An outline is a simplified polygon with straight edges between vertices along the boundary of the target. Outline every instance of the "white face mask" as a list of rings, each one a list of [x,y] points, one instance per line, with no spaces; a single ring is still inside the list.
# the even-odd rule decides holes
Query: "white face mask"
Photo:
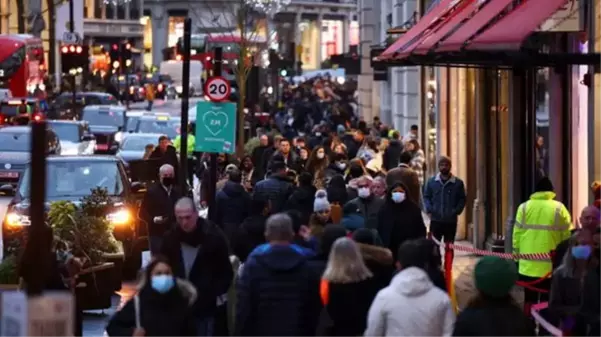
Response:
[[[321,135],[321,132],[315,132],[315,136],[318,137],[322,136]]]
[[[391,196],[391,199],[396,203],[400,203],[404,201],[406,196],[405,193],[401,192],[393,192]]]
[[[346,163],[340,162],[341,163],[337,163],[337,167],[341,170],[344,170],[346,167]]]
[[[323,159],[325,157],[325,153],[321,152],[317,153],[317,158],[319,159]]]
[[[371,192],[369,188],[367,187],[363,187],[358,189],[358,196],[361,198],[368,198],[370,196]]]

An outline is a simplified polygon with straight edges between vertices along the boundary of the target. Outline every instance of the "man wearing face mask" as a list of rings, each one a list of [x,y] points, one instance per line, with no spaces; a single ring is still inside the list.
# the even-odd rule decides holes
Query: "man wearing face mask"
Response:
[[[593,232],[599,229],[601,222],[600,218],[601,216],[601,211],[595,206],[586,206],[582,211],[579,219],[580,229],[584,229]],[[569,246],[569,239],[563,241],[557,246],[555,250],[555,254],[553,257],[553,269],[555,270],[562,262],[565,255],[568,250]]]
[[[332,158],[330,163],[328,167],[326,168],[325,173],[325,181],[328,182],[336,175],[340,175],[344,177],[348,164],[347,158],[345,154],[334,153],[331,158]]]
[[[358,197],[349,201],[345,207],[346,208],[348,204],[355,206],[365,219],[365,227],[371,229],[377,229],[378,225],[378,214],[381,208],[384,204],[384,200],[375,196],[371,193],[371,189],[373,181],[369,176],[363,176],[357,180],[357,187]]]
[[[183,196],[176,186],[174,169],[170,164],[165,164],[160,167],[159,172],[160,181],[149,187],[143,199],[139,212],[139,218],[146,224],[148,233],[150,250],[153,255],[159,252],[162,244],[164,234],[169,230],[175,221],[174,211],[174,204]]]

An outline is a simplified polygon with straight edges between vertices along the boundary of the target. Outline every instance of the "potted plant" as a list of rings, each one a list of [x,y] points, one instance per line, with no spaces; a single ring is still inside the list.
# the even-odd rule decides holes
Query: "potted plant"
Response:
[[[82,310],[103,309],[110,307],[112,294],[120,288],[121,278],[120,268],[115,265],[117,261],[109,262],[116,254],[123,259],[123,255],[119,254],[119,245],[112,235],[113,227],[106,217],[114,206],[106,190],[101,188],[92,189],[91,195],[82,198],[78,204],[68,201],[56,201],[51,204],[48,215],[48,222],[52,226],[57,242],[57,251],[62,252],[61,256],[75,256],[83,262],[83,268],[78,277],[76,290],[77,298]]]
[[[19,283],[19,279],[17,269],[17,260],[16,256],[9,256],[4,259],[0,264],[0,290],[14,290],[18,289]]]

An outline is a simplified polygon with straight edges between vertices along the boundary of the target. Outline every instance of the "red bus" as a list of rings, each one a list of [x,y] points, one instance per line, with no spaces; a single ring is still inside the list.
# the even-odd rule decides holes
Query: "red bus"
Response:
[[[232,67],[238,62],[241,46],[242,39],[239,33],[213,33],[209,34],[193,34],[191,38],[191,59],[201,61],[205,70],[212,71],[212,62],[214,55],[213,49],[222,46],[224,63],[224,70],[230,73],[232,72]],[[254,54],[266,43],[265,39],[253,37],[247,42],[251,53]],[[176,47],[176,56],[181,55],[183,50],[183,39],[179,37]]]
[[[19,34],[0,34],[0,89],[9,89],[14,97],[25,97],[33,95],[38,89],[45,93],[44,81],[46,74],[46,66],[43,47],[42,40],[31,35]]]

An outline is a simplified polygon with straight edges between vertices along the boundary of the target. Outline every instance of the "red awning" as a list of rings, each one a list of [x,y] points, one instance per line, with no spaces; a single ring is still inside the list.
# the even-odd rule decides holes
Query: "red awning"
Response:
[[[475,15],[453,33],[441,42],[436,49],[436,51],[458,51],[463,47],[464,43],[468,40],[512,3],[514,0],[489,0]]]
[[[426,54],[440,41],[457,27],[463,23],[477,10],[481,7],[481,1],[475,0],[467,0],[460,6],[459,6],[453,15],[437,29],[434,33],[429,35],[422,40],[420,44],[410,51],[415,54]]]
[[[442,16],[460,2],[460,0],[442,0],[425,15],[417,21],[417,23],[381,54],[379,58],[382,59],[390,58],[395,53],[404,51],[406,46],[421,38],[423,33],[425,32],[433,26],[439,23],[439,18]]]
[[[511,12],[494,24],[494,25],[472,40],[467,47],[468,50],[515,50],[520,48],[523,41],[546,20],[558,10],[566,4],[567,0],[528,0],[523,2]]]

